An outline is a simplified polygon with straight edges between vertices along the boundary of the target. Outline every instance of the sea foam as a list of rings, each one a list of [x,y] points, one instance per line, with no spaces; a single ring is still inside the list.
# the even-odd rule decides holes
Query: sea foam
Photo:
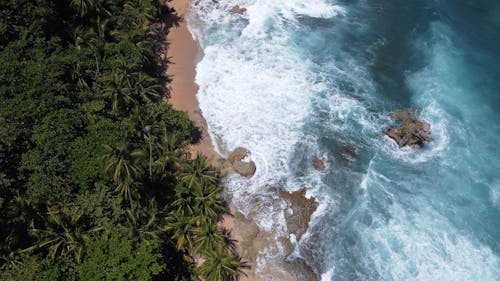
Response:
[[[322,281],[335,280],[495,280],[499,275],[498,243],[495,239],[495,227],[481,221],[486,217],[497,213],[500,190],[496,174],[500,167],[490,154],[496,155],[499,126],[493,123],[476,128],[485,119],[495,120],[495,110],[471,94],[483,80],[468,82],[476,74],[469,71],[451,30],[440,24],[430,23],[429,30],[416,39],[417,28],[400,37],[412,42],[405,44],[424,57],[419,67],[397,66],[403,81],[393,81],[379,73],[396,66],[383,64],[388,46],[395,43],[384,33],[389,27],[384,24],[374,31],[370,20],[394,3],[372,8],[367,1],[355,1],[342,7],[331,1],[263,0],[194,1],[189,23],[190,29],[201,44],[204,55],[197,67],[196,83],[200,86],[197,96],[211,136],[218,151],[225,156],[236,147],[243,146],[251,151],[250,157],[258,167],[252,179],[231,175],[226,184],[233,205],[265,231],[274,235],[258,254],[256,273],[265,274],[270,268],[284,275],[287,269],[267,265],[284,258],[285,246],[279,238],[290,238],[295,248],[288,258],[303,258]],[[419,109],[417,117],[430,122],[434,140],[421,149],[399,148],[390,138],[380,136],[393,122],[390,112],[402,106],[411,106]],[[320,204],[311,219],[308,232],[298,241],[289,235],[284,214],[288,205],[277,195],[280,189],[296,190],[307,186],[307,196],[315,196]],[[324,160],[327,171],[317,171],[310,165],[313,154]],[[394,83],[409,98],[383,93],[379,89],[394,90]],[[247,8],[242,15],[228,12],[236,5]],[[390,87],[380,87],[388,79]]]
[[[311,111],[310,97],[325,87],[312,78],[310,70],[311,62],[303,59],[293,45],[290,31],[296,28],[296,18],[302,16],[328,18],[340,15],[345,11],[338,6],[329,4],[325,1],[318,1],[313,5],[296,0],[280,1],[221,1],[217,4],[210,0],[202,0],[195,3],[189,20],[189,26],[202,46],[204,56],[197,66],[196,83],[200,86],[197,96],[211,136],[219,153],[226,156],[231,150],[241,146],[251,150],[251,159],[256,162],[257,172],[252,178],[248,179],[235,175],[228,178],[226,185],[232,196],[232,203],[245,215],[252,213],[257,224],[263,231],[276,231],[278,236],[288,236],[284,215],[284,205],[279,203],[274,195],[276,186],[295,190],[301,186],[287,186],[287,180],[293,173],[289,167],[290,158],[296,143],[304,137],[303,131],[304,121]],[[261,262],[284,256],[263,249],[258,259],[260,267],[264,266]],[[243,15],[231,14],[229,11],[235,4],[248,9]]]

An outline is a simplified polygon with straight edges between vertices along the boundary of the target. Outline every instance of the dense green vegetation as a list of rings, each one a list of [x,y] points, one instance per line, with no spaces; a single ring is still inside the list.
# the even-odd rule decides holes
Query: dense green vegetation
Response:
[[[228,208],[221,198],[218,172],[201,156],[191,157],[185,147],[199,134],[185,113],[177,111],[163,101],[169,94],[165,86],[170,79],[164,74],[169,61],[160,55],[167,48],[165,37],[169,29],[180,20],[167,3],[156,0],[5,0],[0,2],[0,221],[0,280],[197,280],[235,280],[245,266],[236,253],[229,233],[216,225]],[[195,258],[203,263],[196,268]]]

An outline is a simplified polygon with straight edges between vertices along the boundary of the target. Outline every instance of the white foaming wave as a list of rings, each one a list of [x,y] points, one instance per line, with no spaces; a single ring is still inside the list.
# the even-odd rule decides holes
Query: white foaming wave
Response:
[[[332,268],[326,272],[321,275],[321,281],[331,281],[333,280],[333,276],[335,268],[334,267]]]
[[[314,88],[307,80],[307,72],[303,69],[293,69],[289,64],[304,65],[291,55],[287,56],[286,53],[290,53],[286,48],[277,46],[268,46],[275,50],[270,54],[251,50],[242,56],[237,48],[209,47],[205,48],[205,58],[198,64],[196,81],[200,86],[198,97],[204,116],[207,120],[211,134],[222,139],[226,147],[231,150],[239,146],[247,147],[255,155],[259,155],[266,159],[265,163],[259,162],[260,158],[255,159],[258,169],[255,179],[263,176],[260,172],[264,166],[266,170],[271,166],[276,166],[277,177],[282,173],[287,173],[287,155],[296,141],[300,138],[304,118],[308,113],[310,109],[308,98],[310,93],[307,89]]]
[[[330,4],[325,1],[316,1],[313,3],[306,3],[300,0],[285,0],[279,1],[257,0],[227,0],[216,3],[212,0],[198,0],[193,3],[194,9],[193,11],[199,19],[203,21],[205,25],[226,25],[234,22],[242,18],[249,20],[249,29],[257,31],[258,30],[262,31],[269,28],[266,27],[271,20],[274,24],[280,24],[285,20],[289,22],[295,21],[297,16],[303,15],[318,18],[330,18],[339,15],[343,15],[347,12],[342,6]],[[229,11],[237,5],[247,10],[242,14],[234,14]]]
[[[405,209],[397,204],[393,204],[389,209],[392,215],[388,223],[374,219],[374,223],[377,227],[368,228],[362,236],[368,255],[367,259],[371,260],[384,280],[445,280],[483,281],[496,280],[500,274],[500,260],[489,247],[482,245],[477,241],[464,235],[457,229],[449,223],[447,219],[429,208],[422,207],[419,213],[411,214],[407,213]]]
[[[269,22],[271,19],[274,25],[282,25],[285,23],[295,22],[298,16],[306,16],[318,18],[331,18],[335,16],[345,14],[345,9],[341,6],[329,4],[323,1],[315,1],[314,3],[306,2],[299,0],[269,1],[265,0],[261,0],[248,7],[248,12],[250,21],[246,31],[247,34],[260,34],[256,30],[262,31],[267,30],[266,26],[269,26]]]
[[[297,0],[269,1],[221,1],[217,6],[210,0],[200,0],[192,9],[193,20],[189,26],[201,43],[204,53],[203,59],[197,66],[196,82],[199,86],[197,97],[213,141],[219,140],[224,144],[214,143],[216,150],[223,155],[241,145],[251,151],[250,159],[256,163],[257,169],[252,179],[234,175],[227,178],[227,189],[232,197],[232,202],[243,214],[252,216],[261,230],[276,232],[278,237],[288,236],[284,212],[286,205],[282,199],[276,198],[276,186],[286,183],[286,179],[292,175],[289,166],[290,158],[296,143],[303,138],[304,119],[311,113],[310,97],[325,87],[320,83],[314,83],[309,71],[310,62],[304,60],[294,51],[288,36],[293,19],[300,14],[309,16],[326,17],[332,16],[341,10],[322,1],[304,6]],[[284,251],[272,255],[269,248],[258,255],[257,273],[263,267],[266,260],[278,258]],[[248,9],[243,15],[230,14],[229,10],[235,5]]]
[[[272,186],[290,174],[288,162],[293,146],[302,136],[301,130],[304,118],[310,111],[309,96],[314,86],[308,82],[306,68],[296,68],[297,64],[304,66],[304,62],[299,61],[286,47],[270,44],[263,48],[248,49],[235,46],[211,46],[206,48],[204,60],[197,65],[197,82],[200,86],[198,97],[203,114],[207,121],[212,139],[221,138],[229,151],[239,146],[245,147],[251,151],[251,159],[256,162],[257,169],[256,174],[250,179],[234,176],[228,179],[228,189],[233,195],[233,201],[248,214],[252,210],[245,210],[248,201],[257,196],[268,196],[267,186]],[[263,212],[256,214],[256,221],[261,229],[285,232],[286,224],[282,213],[283,207],[266,204],[267,200],[262,200],[260,207]],[[241,42],[242,45],[267,44],[260,42]]]

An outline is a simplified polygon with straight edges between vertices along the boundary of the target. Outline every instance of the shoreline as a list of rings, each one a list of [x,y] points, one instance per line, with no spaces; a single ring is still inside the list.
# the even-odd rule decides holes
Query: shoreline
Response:
[[[170,90],[170,96],[168,101],[174,109],[186,112],[195,125],[202,130],[202,138],[200,142],[189,146],[189,150],[192,154],[201,153],[209,159],[210,164],[220,169],[224,169],[223,165],[224,159],[215,150],[208,131],[207,124],[201,112],[198,101],[196,97],[199,87],[195,82],[196,70],[196,65],[202,56],[200,47],[198,43],[193,37],[187,26],[185,18],[189,11],[189,7],[190,1],[182,0],[174,0],[169,3],[183,19],[180,23],[178,27],[172,27],[167,37],[169,44],[167,51],[167,55],[171,61],[167,70],[167,74],[172,77],[172,81],[169,86]],[[219,223],[220,227],[231,231],[233,239],[236,239],[236,247],[238,252],[244,260],[242,245],[242,237],[234,234],[235,226],[240,223],[237,219],[238,211],[231,207],[230,214],[223,215],[223,220]],[[244,281],[264,281],[256,276],[255,269],[257,265],[249,261],[251,268],[243,270],[245,274],[241,274],[239,280]]]
[[[169,6],[173,7],[182,19],[178,27],[172,27],[167,37],[169,44],[167,54],[171,62],[168,67],[167,72],[168,76],[172,78],[172,82],[169,84],[170,94],[168,101],[175,109],[186,112],[195,125],[201,129],[202,137],[199,143],[190,145],[189,149],[193,157],[197,153],[201,153],[209,159],[211,164],[217,167],[220,165],[221,156],[215,151],[209,134],[208,134],[206,122],[202,115],[196,95],[199,87],[195,82],[196,70],[196,65],[199,61],[202,55],[198,42],[194,40],[192,35],[187,27],[185,18],[189,11],[189,5],[190,1],[182,0],[174,0],[169,2]]]
[[[190,145],[189,150],[192,156],[200,153],[207,157],[211,165],[220,169],[223,177],[228,174],[224,158],[215,151],[214,146],[208,133],[207,123],[202,114],[196,95],[199,88],[195,81],[196,73],[196,66],[202,56],[202,51],[198,43],[193,37],[187,26],[185,18],[189,12],[190,1],[182,0],[174,0],[169,3],[183,19],[177,27],[172,27],[167,37],[169,43],[167,54],[171,62],[166,72],[173,79],[169,86],[170,94],[168,101],[174,109],[186,112],[195,125],[202,130],[202,138],[200,143]],[[250,269],[244,269],[239,281],[287,280],[291,281],[298,280],[310,281],[319,279],[303,261],[290,261],[280,260],[266,261],[266,266],[258,270],[257,265],[262,256],[260,251],[264,249],[270,250],[276,254],[280,252],[278,244],[286,249],[286,255],[290,255],[295,247],[288,237],[281,236],[274,232],[262,231],[255,220],[255,214],[246,216],[240,212],[232,200],[227,199],[231,212],[223,216],[223,220],[219,222],[219,226],[230,231],[232,238],[236,240],[235,246],[242,259],[250,265]],[[298,216],[308,223],[300,225],[295,221],[291,220],[289,228],[299,229],[303,234],[307,231],[309,219],[317,206],[311,203],[310,199],[305,198],[305,189],[293,193],[282,192],[277,194],[281,201],[286,202],[288,210],[300,215]],[[232,196],[225,191],[224,194],[226,198]],[[311,210],[309,203],[315,206]]]

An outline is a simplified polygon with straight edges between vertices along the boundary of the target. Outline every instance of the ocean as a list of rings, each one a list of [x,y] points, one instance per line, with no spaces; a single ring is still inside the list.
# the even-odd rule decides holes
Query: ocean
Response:
[[[265,276],[267,264],[277,260],[302,260],[322,281],[339,280],[500,280],[500,2],[493,0],[325,0],[194,0],[188,19],[189,28],[201,45],[204,56],[197,66],[196,82],[200,87],[197,96],[211,136],[219,153],[223,155],[240,146],[249,149],[258,169],[252,179],[232,175],[225,181],[232,205],[254,220],[261,231],[289,239],[296,248],[287,254],[277,238],[275,245],[260,248],[255,269],[265,280],[281,280],[277,277]],[[420,149],[397,147],[396,142],[380,134],[394,124],[391,115],[396,109],[416,108],[417,117],[430,123],[434,140]],[[314,196],[320,205],[311,219],[307,233],[299,240],[288,231],[285,219],[286,206],[277,194],[279,190],[294,191],[307,188],[307,196]],[[313,155],[325,161],[326,168],[323,172],[315,170],[311,162]],[[229,11],[236,5],[247,8],[243,14],[234,14]]]

